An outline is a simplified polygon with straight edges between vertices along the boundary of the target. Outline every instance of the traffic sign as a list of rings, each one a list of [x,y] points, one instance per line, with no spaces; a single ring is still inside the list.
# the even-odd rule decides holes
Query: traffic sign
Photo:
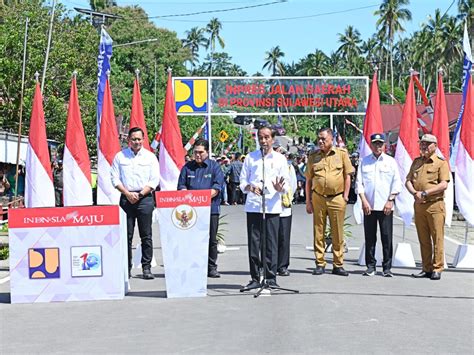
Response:
[[[223,131],[220,131],[219,135],[219,139],[223,144],[229,137],[228,133],[226,131],[222,130]]]

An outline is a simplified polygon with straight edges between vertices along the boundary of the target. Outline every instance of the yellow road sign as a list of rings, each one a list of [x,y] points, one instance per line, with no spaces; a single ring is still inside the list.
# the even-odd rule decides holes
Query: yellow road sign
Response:
[[[219,133],[219,139],[223,144],[229,137],[229,136],[227,132],[223,130]]]

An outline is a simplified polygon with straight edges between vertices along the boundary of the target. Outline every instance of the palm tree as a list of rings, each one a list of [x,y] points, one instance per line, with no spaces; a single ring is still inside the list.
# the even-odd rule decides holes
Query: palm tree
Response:
[[[222,29],[222,23],[216,18],[212,18],[208,24],[207,25],[205,30],[209,35],[207,46],[209,49],[210,47],[211,55],[210,76],[212,76],[212,65],[216,44],[216,39],[222,49],[226,46],[225,45],[223,38],[219,35]]]
[[[389,44],[391,79],[391,92],[393,98],[393,42],[395,34],[399,32],[404,32],[404,28],[402,26],[402,21],[411,21],[411,13],[408,9],[401,7],[409,4],[409,0],[383,0],[383,1],[378,10],[373,13],[381,17],[376,22],[376,26],[384,28],[384,32],[386,35],[387,41]]]
[[[471,49],[474,48],[474,5],[472,0],[458,0],[458,10],[459,14],[457,18],[463,22],[466,21],[466,22],[469,34],[470,32]]]
[[[349,71],[356,58],[360,56],[362,52],[361,46],[362,40],[360,37],[360,32],[352,26],[348,26],[345,30],[344,34],[338,34],[339,38],[338,40],[342,45],[337,49],[337,53],[339,53],[344,60],[348,62]]]
[[[263,69],[267,69],[272,72],[273,77],[274,76],[278,74],[279,75],[284,75],[285,71],[284,72],[284,67],[280,59],[284,57],[285,53],[281,51],[280,47],[278,46],[272,48],[270,49],[271,50],[266,52],[265,62],[262,68]]]
[[[199,51],[201,47],[205,47],[207,44],[207,40],[204,35],[204,29],[202,28],[194,27],[190,30],[185,32],[186,38],[182,40],[183,46],[184,48],[188,48],[190,50],[191,54],[190,62],[192,67],[192,71],[194,71],[195,66],[198,61],[199,55]]]
[[[298,64],[299,70],[298,69],[299,74],[310,76],[323,76],[328,74],[328,68],[329,70],[328,63],[329,59],[327,55],[323,51],[316,49],[314,53],[311,53],[301,60]]]

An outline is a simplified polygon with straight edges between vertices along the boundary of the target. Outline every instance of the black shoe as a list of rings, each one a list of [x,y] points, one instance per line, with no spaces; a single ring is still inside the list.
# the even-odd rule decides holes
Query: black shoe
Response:
[[[422,271],[420,273],[416,274],[412,274],[412,277],[417,278],[431,278],[432,274],[432,272],[428,272]]]
[[[267,280],[267,285],[270,286],[276,287],[280,287],[276,282],[276,280],[272,280],[274,279],[270,280]]]
[[[441,272],[432,272],[430,279],[433,280],[440,280],[441,278]]]
[[[221,276],[219,272],[216,271],[218,270],[213,269],[208,272],[208,277],[211,278],[220,278]]]
[[[332,274],[338,275],[341,276],[349,276],[349,273],[346,271],[345,271],[343,267],[333,267]]]
[[[240,289],[240,292],[243,292],[248,291],[254,289],[260,288],[261,286],[261,285],[258,281],[254,280],[251,280],[248,285],[245,286]]]
[[[392,272],[390,271],[392,270],[384,270],[382,274],[384,278],[385,277],[392,278],[394,276]]]
[[[143,269],[143,279],[150,280],[154,279],[154,275],[152,274],[150,269]]]
[[[278,272],[278,275],[281,276],[289,276],[290,274],[290,273],[286,268],[282,268],[284,269],[280,269]]]
[[[312,274],[315,275],[321,275],[325,273],[325,267],[317,265],[318,266],[314,269]]]
[[[375,275],[375,269],[369,268],[363,273],[363,276],[368,276],[370,277]]]

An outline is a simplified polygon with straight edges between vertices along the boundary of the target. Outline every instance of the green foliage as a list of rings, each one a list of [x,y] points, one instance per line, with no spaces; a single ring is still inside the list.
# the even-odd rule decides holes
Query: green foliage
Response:
[[[225,244],[225,232],[229,232],[228,231],[224,226],[228,225],[228,221],[227,223],[226,218],[227,214],[219,215],[219,223],[218,230],[216,236],[217,240],[219,244]]]
[[[0,247],[0,260],[4,260],[8,259],[9,255],[9,246],[7,245],[3,245],[5,246]]]
[[[8,233],[8,223],[3,223],[0,228],[0,233]]]

